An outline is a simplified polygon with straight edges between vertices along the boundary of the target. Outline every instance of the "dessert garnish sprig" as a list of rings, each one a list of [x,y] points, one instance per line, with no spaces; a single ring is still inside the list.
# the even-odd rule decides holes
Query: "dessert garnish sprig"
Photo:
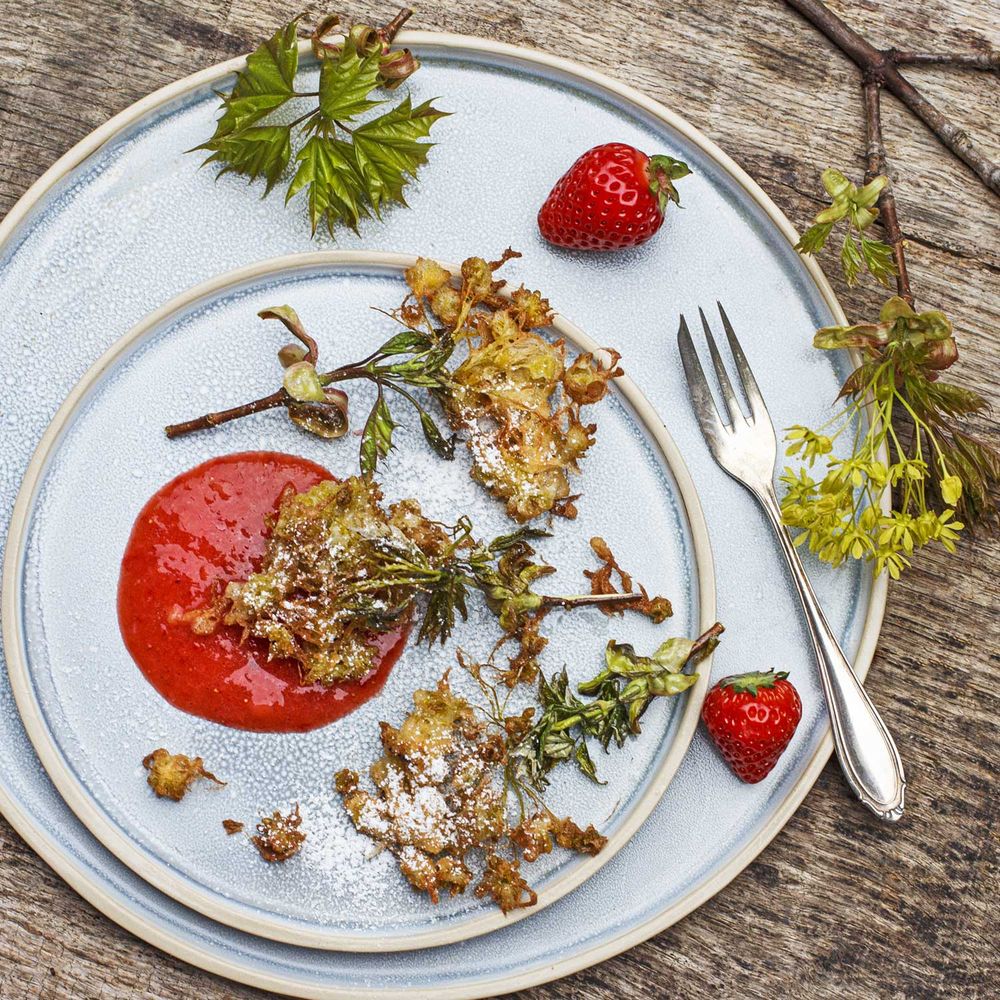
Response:
[[[568,478],[593,443],[597,425],[584,423],[580,411],[603,400],[611,380],[621,375],[618,352],[605,348],[600,357],[584,352],[568,364],[563,341],[549,341],[538,332],[552,324],[552,309],[541,293],[521,287],[504,296],[494,272],[518,253],[508,249],[495,261],[469,257],[456,277],[436,262],[422,258],[404,272],[410,293],[390,316],[403,328],[368,356],[323,373],[318,370],[318,346],[289,305],[262,310],[260,317],[281,321],[297,340],[277,352],[285,371],[282,387],[265,397],[166,427],[167,437],[175,438],[271,409],[284,408],[290,419],[303,429],[326,438],[342,437],[348,430],[348,398],[340,386],[356,380],[375,385],[375,399],[363,425],[358,462],[363,475],[370,475],[393,448],[397,413],[389,402],[395,396],[416,412],[426,440],[441,458],[453,458],[456,433],[463,436],[472,460],[471,475],[505,503],[508,514],[520,523],[547,512],[571,518],[576,512]],[[446,434],[427,407],[432,402],[443,412],[453,434]]]
[[[846,379],[838,398],[847,401],[826,424],[814,429],[795,424],[786,432],[787,454],[801,458],[798,468],[786,467],[781,479],[787,491],[782,501],[783,520],[800,531],[795,544],[805,544],[821,559],[835,566],[850,558],[871,563],[876,574],[885,571],[895,580],[909,564],[913,552],[936,542],[952,553],[959,534],[968,525],[993,526],[998,522],[997,489],[1000,484],[1000,452],[967,429],[966,418],[987,411],[987,401],[975,391],[939,378],[959,357],[951,321],[940,310],[915,311],[906,274],[889,260],[887,245],[868,242],[862,232],[880,215],[874,200],[887,190],[888,179],[880,174],[859,189],[838,171],[826,170],[822,179],[833,200],[798,244],[800,252],[813,253],[822,248],[836,219],[845,218],[860,234],[861,250],[842,251],[841,258],[848,284],[856,282],[861,262],[882,284],[895,274],[902,293],[887,299],[876,322],[822,328],[815,333],[814,346],[824,350],[852,348],[862,351],[864,362]],[[834,442],[845,435],[852,439],[848,457],[833,457]],[[814,478],[811,468],[819,458],[825,462],[824,475]],[[881,510],[884,497],[890,499],[888,514]]]
[[[565,668],[548,679],[539,676],[538,699],[541,712],[509,751],[513,767],[512,779],[521,787],[527,784],[536,789],[543,789],[548,781],[547,774],[560,762],[573,760],[582,772],[594,781],[598,780],[587,739],[594,739],[606,752],[612,743],[622,748],[628,737],[641,733],[640,720],[655,697],[678,695],[698,681],[698,674],[685,672],[687,666],[698,663],[714,650],[724,629],[718,622],[695,639],[677,637],[668,639],[650,656],[638,655],[631,644],[609,641],[605,653],[606,667],[591,679],[577,685],[577,691],[585,700],[573,693]]]
[[[246,68],[238,72],[231,91],[221,96],[221,112],[213,136],[195,149],[210,152],[205,162],[220,164],[220,172],[241,174],[251,182],[264,179],[266,196],[284,175],[293,159],[293,138],[306,137],[294,156],[294,170],[286,194],[286,203],[305,190],[313,234],[322,222],[332,236],[338,223],[356,229],[362,217],[379,216],[387,202],[405,204],[404,189],[425,161],[432,144],[421,141],[444,114],[428,101],[414,107],[408,97],[375,118],[358,119],[385,102],[371,97],[376,90],[393,91],[419,68],[419,62],[408,49],[394,49],[391,42],[413,12],[404,7],[388,24],[377,28],[364,24],[341,26],[337,14],[326,16],[310,35],[312,49],[320,64],[318,91],[297,91],[299,17],[285,25],[247,57]],[[314,105],[293,117],[280,112],[292,101],[296,112],[307,99]]]

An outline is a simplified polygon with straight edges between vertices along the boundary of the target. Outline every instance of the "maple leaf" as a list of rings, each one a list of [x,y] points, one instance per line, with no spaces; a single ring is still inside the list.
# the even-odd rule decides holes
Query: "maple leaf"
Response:
[[[295,158],[295,170],[286,193],[286,202],[306,190],[313,235],[323,221],[332,236],[338,223],[356,229],[361,218],[379,214],[384,202],[405,203],[402,190],[425,161],[432,144],[418,141],[428,136],[431,126],[444,115],[426,102],[414,109],[409,98],[375,119],[356,125],[356,119],[384,102],[371,97],[377,88],[393,89],[420,66],[407,50],[390,50],[391,34],[359,24],[344,32],[341,42],[324,44],[317,91],[305,93],[294,90],[298,64],[297,18],[280,29],[249,56],[245,70],[238,72],[230,94],[220,94],[223,112],[210,139],[196,148],[210,153],[205,162],[220,165],[219,177],[228,172],[243,175],[251,181],[264,179],[266,196],[286,171],[292,159],[293,138],[301,136],[307,140]],[[286,123],[268,117],[292,99],[311,98],[317,98],[314,107]],[[376,38],[377,44],[358,44],[356,38]]]
[[[359,218],[367,212],[363,205],[364,185],[357,171],[351,144],[338,139],[317,134],[311,137],[295,158],[299,166],[287,192],[286,202],[307,187],[310,217],[313,234],[323,218],[332,236],[336,222],[343,222],[356,229]]]
[[[211,140],[198,148],[213,148],[210,144],[254,124],[295,96],[294,82],[298,64],[297,18],[279,30],[247,57],[246,70],[237,73],[236,83],[229,95],[222,95],[224,112],[216,125],[216,131]]]
[[[231,172],[246,176],[251,182],[262,176],[266,179],[265,195],[270,192],[289,162],[291,151],[290,129],[286,126],[254,126],[236,133],[212,140],[204,146],[215,151],[206,159],[205,163],[219,162],[224,164],[218,176]]]
[[[358,171],[367,188],[373,208],[377,213],[384,200],[396,201],[405,205],[402,191],[409,179],[415,176],[418,167],[426,161],[428,152],[433,144],[416,141],[427,136],[433,124],[447,114],[432,108],[430,100],[413,109],[409,96],[396,107],[379,117],[356,128],[353,133],[354,152]]]
[[[384,102],[371,100],[367,97],[378,84],[380,63],[377,55],[359,56],[354,45],[348,40],[338,59],[324,59],[321,70],[319,89],[319,106],[322,118],[329,122],[348,120]]]

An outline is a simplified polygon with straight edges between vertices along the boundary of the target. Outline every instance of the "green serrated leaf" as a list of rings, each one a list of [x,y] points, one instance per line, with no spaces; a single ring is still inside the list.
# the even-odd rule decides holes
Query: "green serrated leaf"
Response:
[[[356,168],[350,143],[317,134],[309,139],[295,158],[299,166],[286,194],[286,202],[307,187],[311,223],[313,233],[324,218],[331,236],[336,223],[344,223],[356,229],[360,217],[367,213],[363,205],[364,186]]]
[[[597,777],[596,768],[591,757],[585,739],[580,739],[577,744],[574,756],[577,764],[582,773],[595,783],[601,785],[606,784],[606,781],[602,781]]]
[[[862,256],[850,230],[845,235],[840,257],[842,267],[847,285],[852,286],[856,285],[862,262]]]
[[[385,399],[380,396],[371,410],[363,430],[360,448],[360,466],[362,474],[366,477],[373,475],[379,461],[387,456],[393,447],[392,434],[396,426]]]
[[[862,235],[860,239],[861,253],[867,268],[872,277],[885,286],[889,286],[891,278],[897,274],[897,270],[893,255],[893,250],[891,246],[881,241],[869,239]]]
[[[361,56],[349,37],[338,58],[324,60],[321,69],[319,88],[319,104],[322,115],[328,122],[348,120],[383,102],[370,100],[368,96],[378,83],[379,73],[379,57],[375,55]]]
[[[211,140],[199,148],[212,150],[212,154],[205,160],[205,164],[216,162],[223,164],[218,176],[228,173],[236,173],[247,177],[251,182],[261,177],[266,179],[265,196],[271,190],[287,166],[291,155],[290,129],[286,126],[252,126],[241,131]]]
[[[405,205],[402,190],[426,159],[432,144],[416,141],[427,136],[433,124],[447,114],[433,108],[428,100],[414,109],[408,96],[403,102],[383,115],[356,128],[353,133],[354,155],[356,166],[376,214],[385,201],[395,201]]]
[[[223,95],[224,113],[216,124],[216,131],[209,143],[251,126],[294,96],[294,83],[298,62],[297,18],[280,29],[247,57],[246,69],[237,73],[235,85],[229,95]]]
[[[803,254],[813,254],[819,251],[825,244],[835,224],[835,220],[828,222],[815,224],[805,231],[795,246],[796,251]]]
[[[438,456],[447,460],[453,460],[456,436],[447,437],[443,435],[432,417],[425,410],[420,410],[420,422],[425,438]]]
[[[378,349],[378,353],[385,355],[394,355],[426,350],[433,346],[432,342],[426,332],[406,329],[395,335]]]

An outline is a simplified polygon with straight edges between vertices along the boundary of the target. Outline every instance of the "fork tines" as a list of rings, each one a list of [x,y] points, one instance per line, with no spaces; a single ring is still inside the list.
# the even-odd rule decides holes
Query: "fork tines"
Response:
[[[678,336],[678,345],[696,417],[709,446],[721,464],[740,479],[746,481],[742,468],[738,471],[733,468],[733,447],[739,445],[741,450],[748,449],[757,454],[762,473],[768,459],[774,461],[774,439],[773,428],[759,387],[722,304],[717,302],[719,312],[742,389],[749,407],[749,416],[745,415],[706,316],[699,307],[704,333],[722,397],[728,412],[728,421],[722,419],[692,340],[685,317],[681,315]]]

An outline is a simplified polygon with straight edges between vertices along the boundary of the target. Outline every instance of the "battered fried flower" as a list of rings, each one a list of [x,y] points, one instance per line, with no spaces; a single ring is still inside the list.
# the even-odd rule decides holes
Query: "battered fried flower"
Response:
[[[357,772],[345,769],[337,773],[334,784],[357,830],[393,853],[406,880],[437,904],[442,893],[461,894],[474,879],[469,859],[485,849],[487,864],[475,895],[491,895],[504,911],[533,904],[536,898],[519,873],[519,861],[503,858],[497,851],[526,844],[525,860],[533,860],[542,852],[523,831],[515,836],[508,818],[507,748],[511,739],[519,740],[531,727],[531,710],[504,721],[510,724],[495,728],[477,719],[471,704],[453,692],[445,676],[435,689],[414,692],[414,709],[399,728],[381,722],[381,741],[385,754],[369,768],[375,792],[362,789]],[[548,828],[561,846],[594,854],[605,841],[591,826],[583,833],[572,822],[551,816]],[[531,828],[536,839],[542,835],[537,820]]]
[[[508,250],[500,261],[488,263],[481,258],[469,258],[462,264],[460,288],[452,287],[450,274],[438,265],[423,259],[405,273],[415,301],[399,312],[398,318],[410,324],[423,319],[433,327],[442,322],[452,342],[467,341],[468,354],[435,393],[444,407],[453,429],[464,435],[473,461],[472,476],[505,502],[508,514],[520,523],[547,512],[572,517],[577,513],[571,501],[569,474],[578,471],[578,462],[593,443],[596,426],[580,421],[580,408],[602,400],[611,379],[622,374],[617,351],[605,351],[601,360],[583,353],[567,368],[563,341],[550,342],[535,331],[552,325],[552,309],[539,292],[520,287],[504,299],[499,293],[503,283],[492,279],[494,270],[516,253]]]
[[[430,259],[420,258],[403,273],[410,293],[391,315],[404,327],[367,357],[321,372],[317,346],[290,305],[262,310],[260,317],[280,321],[297,340],[278,351],[284,374],[281,389],[270,396],[166,427],[166,434],[172,438],[234,420],[266,408],[284,407],[290,419],[304,430],[328,439],[347,434],[349,399],[340,387],[358,379],[376,388],[375,401],[360,431],[359,471],[368,478],[395,447],[394,432],[399,425],[397,404],[414,409],[427,442],[444,460],[453,458],[457,435],[464,435],[472,460],[472,476],[505,503],[509,515],[521,523],[546,513],[571,519],[577,515],[569,480],[593,442],[597,426],[582,419],[582,407],[596,404],[606,395],[610,381],[622,374],[618,352],[609,349],[580,355],[568,365],[564,341],[547,339],[538,332],[552,326],[552,308],[540,292],[519,287],[506,296],[494,273],[508,260],[521,255],[509,249],[496,262],[473,256],[464,261],[457,276]],[[447,436],[426,403],[437,401],[455,434]]]
[[[375,636],[394,630],[408,618],[418,597],[423,599],[419,638],[431,643],[448,638],[459,617],[466,618],[468,590],[480,590],[507,637],[519,640],[521,651],[511,664],[510,685],[537,677],[537,656],[547,641],[537,631],[547,609],[592,603],[592,598],[541,596],[531,587],[555,569],[538,560],[528,540],[545,534],[525,527],[484,544],[475,540],[467,518],[450,527],[427,519],[412,498],[384,508],[380,489],[373,479],[353,477],[339,482],[325,481],[300,494],[288,489],[281,498],[259,571],[244,581],[230,581],[208,607],[181,614],[197,633],[211,633],[221,624],[239,626],[245,638],[256,637],[268,642],[270,657],[298,660],[306,683],[365,678],[376,666]]]
[[[172,754],[163,748],[158,748],[144,758],[141,765],[148,771],[147,783],[157,796],[177,801],[182,799],[194,781],[202,777],[219,785],[226,784],[204,768],[202,757],[191,758],[183,754]]]
[[[591,825],[582,831],[570,818],[559,818],[547,810],[541,810],[523,820],[511,833],[509,838],[522,849],[525,861],[532,862],[540,856],[551,852],[553,848],[553,838],[557,846],[590,855],[596,855],[605,846],[607,839]]]
[[[477,897],[490,895],[505,914],[514,909],[530,907],[537,903],[537,895],[530,887],[520,873],[520,862],[516,859],[508,859],[494,853],[489,853],[487,857],[486,871],[482,880],[474,891]]]
[[[242,582],[230,581],[222,597],[224,623],[241,627],[246,635],[267,640],[271,657],[292,658],[300,663],[305,683],[365,678],[377,665],[373,634],[389,631],[405,618],[415,594],[412,587],[377,577],[378,568],[395,558],[426,561],[420,542],[427,546],[438,543],[431,527],[411,506],[400,510],[398,518],[380,506],[381,493],[375,482],[353,476],[341,482],[325,481],[298,495],[290,490],[283,495],[259,571]]]
[[[286,816],[276,809],[270,816],[262,816],[256,827],[257,832],[251,839],[263,859],[270,863],[286,861],[298,853],[307,835],[299,829],[302,821],[297,803]]]

